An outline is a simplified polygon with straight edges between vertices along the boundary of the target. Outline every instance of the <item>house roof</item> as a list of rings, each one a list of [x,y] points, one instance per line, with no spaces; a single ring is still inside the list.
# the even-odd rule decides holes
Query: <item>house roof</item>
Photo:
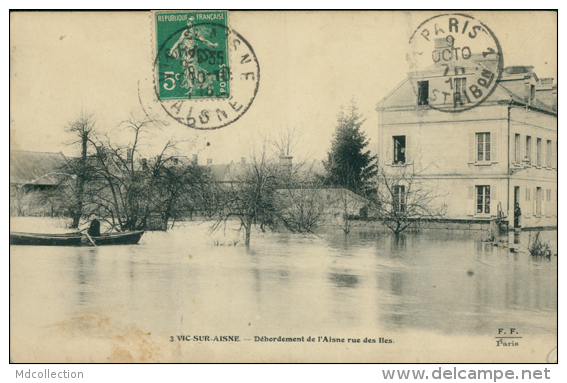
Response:
[[[537,99],[528,104],[523,98],[511,90],[513,86],[512,83],[523,82],[526,76],[533,76],[538,84],[538,88],[542,85],[535,73],[531,71],[534,67],[526,66],[513,66],[505,68],[502,77],[498,82],[496,89],[499,94],[516,103],[540,110],[548,113],[557,114],[557,112],[549,105]],[[409,75],[376,104],[376,110],[382,109],[385,102],[395,94],[400,91],[403,86],[409,82]],[[553,87],[553,79],[546,78],[542,86]],[[492,99],[496,98],[493,94]],[[549,85],[550,81],[552,85]]]
[[[231,162],[230,164],[223,164],[207,165],[207,167],[216,180],[220,182],[227,182],[236,181],[238,175],[242,174],[245,165],[238,163]]]
[[[56,185],[60,182],[61,176],[65,174],[65,167],[67,163],[65,156],[61,153],[24,151],[11,150],[10,153],[10,184],[22,184],[45,185]]]
[[[498,85],[498,89],[502,90],[507,94],[509,95],[512,100],[518,103],[525,105],[528,104],[521,97],[514,93],[506,87],[505,83],[499,83]],[[544,111],[552,113],[556,113],[557,112],[552,109],[552,107],[536,99],[530,104],[529,105],[536,108],[540,109]]]

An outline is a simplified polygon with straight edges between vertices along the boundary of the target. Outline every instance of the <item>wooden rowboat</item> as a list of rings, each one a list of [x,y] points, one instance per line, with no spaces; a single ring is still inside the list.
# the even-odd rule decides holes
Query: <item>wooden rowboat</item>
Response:
[[[10,232],[10,245],[17,245],[42,246],[71,246],[92,245],[85,235],[79,233],[57,234],[40,234],[28,233]],[[118,245],[137,244],[145,231],[134,231],[132,232],[110,233],[99,236],[91,237],[92,241],[98,246],[109,245]]]
[[[9,237],[11,245],[20,245],[43,246],[81,246],[82,235],[80,233],[58,234],[37,234],[29,233],[11,232]]]
[[[130,232],[124,232],[103,234],[100,236],[91,236],[91,238],[97,246],[108,245],[118,245],[137,244],[144,233],[144,231],[134,231]],[[91,241],[86,241],[89,243]]]

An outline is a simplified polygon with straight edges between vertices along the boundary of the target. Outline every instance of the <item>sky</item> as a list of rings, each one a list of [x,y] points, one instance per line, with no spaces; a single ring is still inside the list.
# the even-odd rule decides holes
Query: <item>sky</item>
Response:
[[[282,130],[295,128],[300,141],[293,154],[297,158],[324,159],[336,127],[337,113],[354,99],[365,121],[362,127],[371,142],[377,142],[378,116],[374,106],[408,76],[409,67],[406,60],[411,34],[420,24],[437,13],[401,11],[353,11],[349,12],[327,11],[323,12],[229,12],[229,26],[243,36],[255,50],[261,71],[259,91],[250,109],[235,123],[214,131],[196,131],[161,115],[168,124],[146,137],[144,149],[150,157],[166,141],[172,138],[185,142],[180,145],[180,155],[198,154],[200,164],[212,157],[214,164],[237,161],[261,149],[263,140],[275,136]],[[72,137],[65,133],[65,126],[83,111],[94,114],[98,130],[119,141],[126,139],[119,125],[132,114],[141,115],[139,93],[143,103],[150,104],[153,81],[154,40],[153,19],[149,12],[50,12],[29,12],[10,14],[10,143],[12,149],[55,152],[76,156],[76,148],[68,144]],[[532,65],[538,77],[557,77],[557,22],[555,13],[510,11],[478,12],[465,12],[484,22],[499,40],[504,56],[504,65]]]

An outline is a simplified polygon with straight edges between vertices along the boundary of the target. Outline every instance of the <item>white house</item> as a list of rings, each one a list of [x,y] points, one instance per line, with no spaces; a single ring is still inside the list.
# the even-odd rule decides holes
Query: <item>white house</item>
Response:
[[[514,225],[514,207],[517,202],[522,212],[520,223],[522,227],[553,227],[557,225],[557,86],[551,78],[539,79],[530,66],[505,67],[502,76],[490,97],[475,107],[461,112],[446,113],[431,106],[437,97],[429,85],[440,79],[429,72],[409,76],[377,104],[379,145],[378,152],[380,162],[389,172],[400,166],[413,166],[423,171],[421,175],[443,196],[448,208],[446,218],[455,220],[488,221],[502,214],[511,229]],[[466,79],[454,75],[455,93],[465,89]]]

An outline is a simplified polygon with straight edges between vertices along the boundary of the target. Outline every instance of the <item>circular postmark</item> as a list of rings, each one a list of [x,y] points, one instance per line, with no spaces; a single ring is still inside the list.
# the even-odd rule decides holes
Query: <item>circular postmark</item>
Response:
[[[482,22],[467,14],[454,13],[435,16],[421,23],[409,40],[410,49],[407,58],[410,68],[409,78],[415,90],[418,105],[425,106],[444,112],[461,112],[472,109],[487,100],[494,91],[502,75],[503,67],[503,54],[498,40],[492,31]]]
[[[180,123],[194,129],[205,130],[219,129],[235,122],[249,110],[259,90],[260,70],[259,63],[252,47],[240,34],[224,25],[210,22],[189,24],[174,31],[159,44],[154,64],[155,70],[154,90],[159,104],[168,116]]]

